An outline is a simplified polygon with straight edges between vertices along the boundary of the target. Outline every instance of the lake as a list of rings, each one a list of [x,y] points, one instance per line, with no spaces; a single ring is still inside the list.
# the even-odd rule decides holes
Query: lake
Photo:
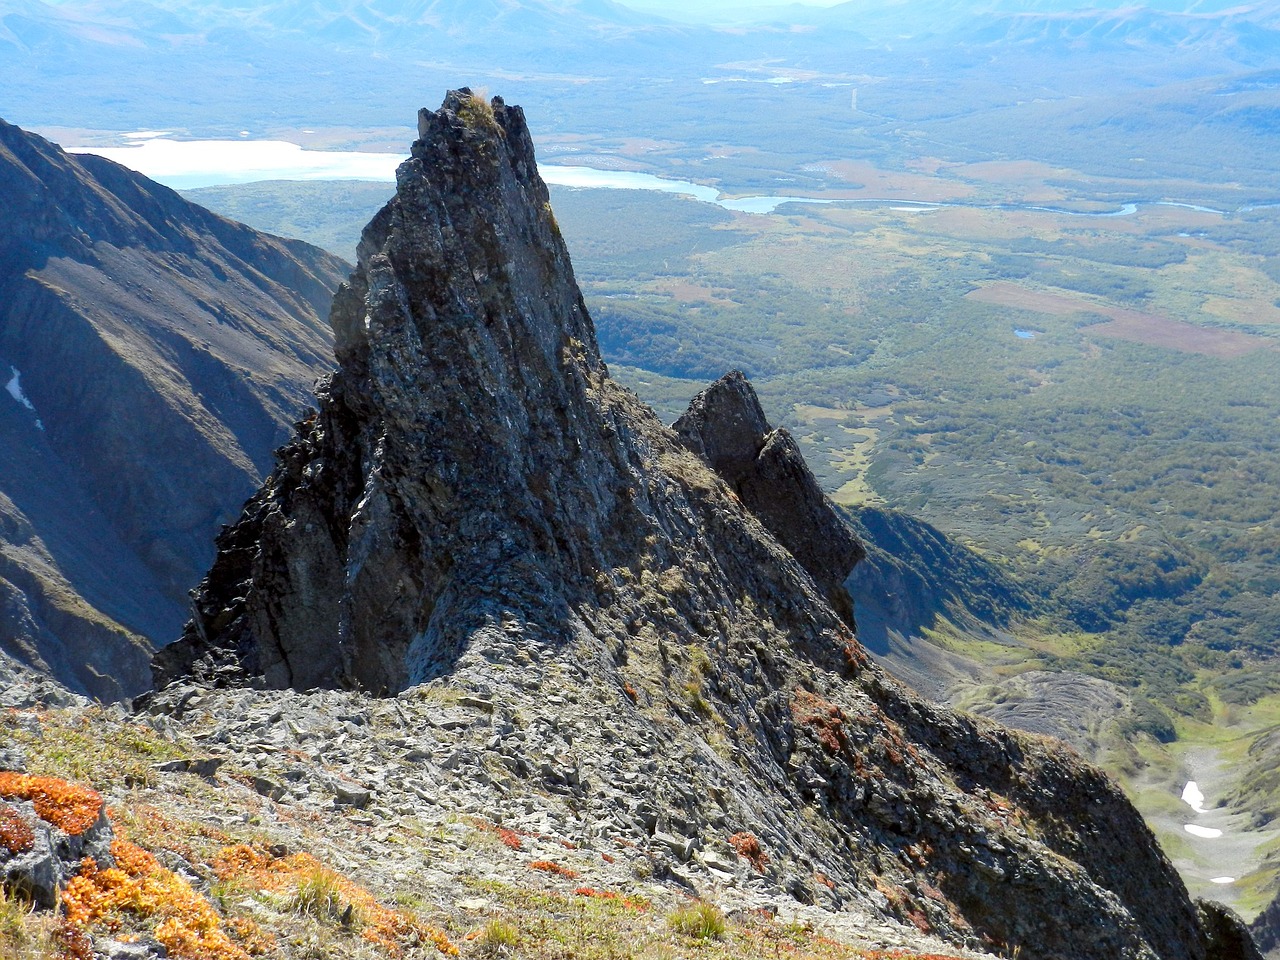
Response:
[[[269,140],[215,140],[181,141],[169,139],[164,131],[139,131],[124,137],[132,143],[121,147],[66,147],[70,153],[91,153],[106,157],[172,188],[185,189],[269,180],[356,180],[394,182],[396,167],[406,158],[401,154],[342,151],[308,150],[292,142]],[[725,197],[716,187],[639,172],[604,170],[580,166],[540,165],[538,170],[548,184],[572,187],[651,190],[687,196],[733,211],[769,215],[785,204],[889,204],[898,212],[925,212],[942,207],[973,207],[987,209],[1015,209],[1090,217],[1124,217],[1136,213],[1140,204],[1128,202],[1113,210],[1090,213],[1036,205],[923,202],[888,197],[866,198],[825,198],[782,196]],[[1223,213],[1206,207],[1154,199],[1143,204],[1185,207],[1205,212]]]

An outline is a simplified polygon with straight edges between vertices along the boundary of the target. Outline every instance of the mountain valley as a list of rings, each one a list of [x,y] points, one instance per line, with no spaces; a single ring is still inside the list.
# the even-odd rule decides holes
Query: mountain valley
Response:
[[[101,897],[128,884],[163,883],[175,891],[214,872],[223,885],[294,870],[298,856],[279,830],[206,859],[161,841],[167,865],[109,835],[163,772],[219,777],[218,766],[237,755],[238,781],[269,800],[269,820],[296,819],[313,806],[317,763],[330,765],[337,808],[369,809],[371,826],[400,822],[420,809],[406,789],[434,772],[436,759],[494,797],[522,803],[553,842],[571,810],[578,825],[563,841],[571,851],[613,844],[648,851],[651,875],[710,896],[745,884],[739,858],[761,875],[764,892],[824,907],[823,928],[852,918],[864,932],[891,920],[959,946],[1026,953],[1029,957],[1256,957],[1240,924],[1215,904],[1195,904],[1119,789],[1063,746],[930,706],[875,668],[842,615],[841,579],[863,550],[819,491],[786,430],[771,431],[746,380],[731,374],[696,397],[676,433],[607,377],[521,113],[455,90],[439,111],[424,111],[395,199],[372,220],[361,243],[358,269],[336,297],[333,321],[339,370],[321,384],[319,409],[281,452],[276,470],[220,539],[185,638],[160,653],[155,673],[162,690],[137,702],[155,719],[137,719],[168,736],[153,750],[160,764],[123,777],[132,790],[110,827],[93,808],[74,831],[117,867],[82,867],[68,891],[78,931],[100,915],[109,933],[115,914]],[[340,928],[360,906],[362,937],[457,951],[447,930],[422,916],[386,920],[364,888],[333,880],[347,901]],[[10,799],[28,797],[52,758],[43,746],[56,721],[12,715],[11,765],[28,766],[27,751],[47,766],[0,784]],[[217,916],[194,929],[185,914],[151,927],[144,909],[139,957],[157,940],[179,954],[226,942]],[[262,942],[258,922],[280,911],[281,900],[247,899],[226,922],[244,945]],[[257,754],[291,758],[287,786],[244,769],[243,734],[266,740]],[[445,920],[471,908],[405,872],[405,893]],[[343,764],[352,749],[408,750],[409,775]],[[398,698],[260,688],[357,686]],[[575,865],[540,859],[529,867],[569,880]],[[503,801],[495,828],[523,844]],[[172,756],[203,733],[206,756]],[[124,738],[130,766],[150,735]],[[427,803],[458,809],[431,790],[412,791]],[[98,718],[119,739],[125,715]],[[34,808],[43,823],[63,823],[48,806]]]
[[[551,187],[547,195],[600,350],[570,346],[590,403],[536,393],[555,357],[530,370],[478,365],[481,396],[529,396],[535,427],[514,442],[498,425],[528,418],[512,406],[449,427],[449,398],[467,393],[449,372],[429,394],[407,340],[376,362],[372,393],[358,329],[361,296],[412,270],[404,226],[386,232],[391,183],[273,182],[185,190],[184,197],[288,242],[231,225],[137,175],[0,126],[0,191],[32,203],[0,228],[1,348],[0,461],[0,668],[15,766],[100,787],[128,833],[214,897],[225,921],[272,931],[282,955],[384,955],[358,922],[299,909],[250,880],[313,850],[410,917],[396,950],[560,957],[628,955],[609,930],[629,929],[641,956],[712,950],[862,957],[859,951],[1006,952],[1019,936],[955,891],[986,871],[950,848],[937,863],[849,826],[841,770],[824,767],[828,723],[801,698],[761,719],[819,738],[766,777],[791,812],[758,816],[777,796],[725,791],[744,755],[753,778],[781,756],[740,705],[769,701],[779,679],[741,689],[696,648],[725,626],[673,579],[686,554],[661,538],[696,521],[684,505],[641,547],[630,524],[595,530],[616,485],[556,465],[565,422],[625,422],[658,457],[662,503],[706,500],[705,447],[669,450],[602,368],[672,424],[711,380],[741,369],[759,416],[789,437],[765,469],[807,461],[804,505],[825,491],[867,552],[848,579],[862,648],[931,701],[1065,742],[1122,784],[1191,892],[1255,918],[1259,946],[1280,944],[1280,790],[1274,732],[1280,713],[1275,351],[1280,284],[1275,175],[1276,17],[1266,5],[1113,11],[995,4],[980,19],[949,3],[651,15],[607,3],[49,4],[0,0],[0,112],[77,149],[163,138],[283,139],[320,149],[401,151],[414,134],[400,124],[429,92],[471,77],[525,104],[542,162],[695,181],[717,204],[643,191]],[[184,638],[157,661],[164,692],[138,714],[90,707],[42,674],[104,701],[143,690],[151,651],[182,634],[190,590],[214,558],[214,533],[264,479],[245,516],[225,530]],[[842,603],[825,569],[770,522],[729,471],[734,503],[799,561],[809,602]],[[868,680],[872,698],[943,779],[964,780],[902,714],[944,715]],[[808,648],[780,669],[842,717],[865,716],[856,674],[814,690]],[[725,908],[729,933],[690,942],[667,925],[685,889]],[[833,817],[879,853],[845,862],[796,824]],[[338,313],[340,371],[313,399],[311,381],[334,370],[327,305],[360,245],[361,270]],[[511,446],[473,489],[439,468],[501,438]],[[1025,795],[987,783],[995,819],[1046,830]],[[644,599],[656,580],[671,596],[683,647],[638,628],[672,616]],[[113,745],[101,761],[75,760],[77,723],[101,729]],[[459,346],[457,357],[529,355],[528,340]],[[645,796],[645,783],[705,783],[718,808],[679,793]],[[163,810],[187,848],[169,845],[133,809]],[[609,569],[637,579],[586,590],[570,572]],[[257,851],[230,882],[218,857],[240,841]],[[492,312],[496,269],[488,268],[464,295]],[[725,208],[742,197],[797,198],[760,214]],[[597,604],[632,609],[617,644]],[[413,427],[420,392],[434,396],[433,431]],[[783,642],[744,613],[729,630]],[[539,463],[529,486],[498,467]],[[1036,748],[1023,777],[1059,762]],[[515,560],[549,550],[552,574]],[[270,454],[304,418],[274,473]],[[591,913],[590,935],[569,947],[573,926]],[[380,913],[349,890],[347,911]]]

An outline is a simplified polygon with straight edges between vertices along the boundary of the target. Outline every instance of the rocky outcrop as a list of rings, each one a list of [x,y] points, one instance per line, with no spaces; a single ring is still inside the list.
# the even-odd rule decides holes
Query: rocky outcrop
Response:
[[[733,842],[768,889],[801,901],[891,918],[951,941],[1038,958],[1208,960],[1230,947],[1204,923],[1146,826],[1111,781],[1060,745],[930,706],[878,671],[828,597],[830,581],[857,549],[844,527],[828,526],[784,437],[769,432],[738,377],[711,388],[682,439],[607,375],[537,168],[522,111],[460,91],[419,116],[419,137],[398,173],[398,193],[364,231],[356,274],[337,296],[332,315],[339,366],[271,476],[224,535],[183,639],[155,657],[156,683],[309,688],[338,686],[441,703],[455,703],[491,719],[450,736],[460,744],[445,760],[508,794],[562,796],[577,816],[667,849],[673,879],[696,852]],[[177,708],[199,695],[178,685],[152,702]],[[708,463],[746,482],[740,495]],[[713,414],[721,398],[741,419]]]
[[[752,387],[741,373],[734,370],[695,397],[686,413],[672,426],[687,448],[701,456],[726,482],[743,503],[784,547],[798,560],[819,587],[826,600],[850,627],[854,627],[853,604],[844,582],[865,554],[865,548],[836,512],[806,464],[796,442],[785,429],[774,429],[769,425]]]
[[[1269,903],[1250,924],[1249,931],[1258,948],[1268,958],[1280,957],[1280,895]]]
[[[67,881],[78,874],[86,856],[105,866],[113,865],[111,846],[114,832],[100,795],[55,778],[27,776],[20,750],[0,750],[0,881],[6,894],[15,893],[34,905],[47,910],[55,908]]]
[[[174,638],[187,616],[187,594],[212,559],[211,538],[235,513],[272,465],[271,455],[306,408],[315,376],[331,364],[329,330],[321,318],[347,266],[316,248],[258,233],[187,202],[172,191],[99,157],[67,155],[52,143],[0,121],[0,367],[0,535],[0,650],[84,693],[110,700],[145,689],[151,648]]]

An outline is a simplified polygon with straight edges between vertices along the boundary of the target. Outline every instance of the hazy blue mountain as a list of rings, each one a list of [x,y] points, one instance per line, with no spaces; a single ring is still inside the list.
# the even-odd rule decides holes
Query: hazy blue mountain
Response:
[[[210,538],[269,468],[272,451],[310,400],[310,382],[326,368],[331,334],[324,320],[331,295],[346,273],[346,263],[306,244],[258,233],[184,200],[173,191],[98,156],[71,157],[46,140],[0,121],[0,195],[6,215],[0,225],[0,399],[0,639],[0,652],[88,694],[111,699],[143,689],[149,650],[174,638],[184,620],[186,594],[207,559]]]

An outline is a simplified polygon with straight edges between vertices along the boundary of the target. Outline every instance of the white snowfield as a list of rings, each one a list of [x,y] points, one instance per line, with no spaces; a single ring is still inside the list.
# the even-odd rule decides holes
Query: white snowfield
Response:
[[[1196,813],[1205,813],[1204,804],[1205,797],[1199,788],[1197,782],[1193,780],[1188,782],[1185,786],[1182,793],[1182,800],[1188,804]]]
[[[22,389],[20,379],[20,373],[17,368],[10,366],[12,376],[6,385],[6,390],[13,399],[30,411],[35,412],[35,407]],[[37,417],[34,425],[43,432],[44,428],[42,421]]]

